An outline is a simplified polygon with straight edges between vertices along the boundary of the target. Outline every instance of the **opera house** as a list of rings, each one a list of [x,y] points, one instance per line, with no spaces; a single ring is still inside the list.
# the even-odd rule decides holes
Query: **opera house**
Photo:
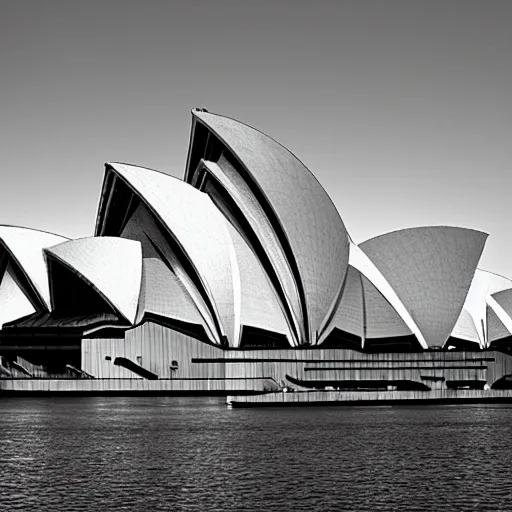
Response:
[[[307,389],[369,390],[512,389],[512,280],[478,268],[488,234],[456,227],[431,226],[393,231],[355,245],[327,192],[296,156],[264,133],[230,118],[194,108],[189,149],[183,180],[149,169],[118,163],[106,163],[94,237],[72,240],[54,234],[10,226],[0,226],[0,389],[35,389],[41,380],[76,390],[117,391],[153,390],[165,392],[220,393],[278,391],[284,388]]]

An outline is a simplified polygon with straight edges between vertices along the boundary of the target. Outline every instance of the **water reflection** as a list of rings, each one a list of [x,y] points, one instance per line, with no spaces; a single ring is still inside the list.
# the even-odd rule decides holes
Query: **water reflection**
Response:
[[[512,408],[508,406],[339,408],[227,410],[220,398],[106,398],[1,399],[0,404],[0,510],[68,511],[181,510],[215,511],[238,510],[405,510],[512,510],[511,450]]]

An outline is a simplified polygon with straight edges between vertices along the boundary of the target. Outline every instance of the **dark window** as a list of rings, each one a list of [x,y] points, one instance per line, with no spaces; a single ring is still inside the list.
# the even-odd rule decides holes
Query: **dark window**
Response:
[[[241,349],[256,349],[260,348],[271,349],[289,349],[290,347],[285,335],[257,328],[244,325],[242,331],[242,338],[240,346]]]

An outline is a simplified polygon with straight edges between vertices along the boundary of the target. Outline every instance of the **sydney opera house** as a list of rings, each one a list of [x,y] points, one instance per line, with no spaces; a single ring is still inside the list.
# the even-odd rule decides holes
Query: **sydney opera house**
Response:
[[[488,234],[456,227],[432,226],[394,231],[355,245],[329,195],[299,159],[269,136],[230,118],[194,108],[189,149],[183,180],[149,169],[118,163],[106,163],[94,236],[73,240],[33,229],[0,226],[0,389],[34,389],[41,380],[77,390],[115,391],[149,389],[169,392],[216,393],[277,391],[284,388],[358,390],[512,389],[512,281],[478,267]]]

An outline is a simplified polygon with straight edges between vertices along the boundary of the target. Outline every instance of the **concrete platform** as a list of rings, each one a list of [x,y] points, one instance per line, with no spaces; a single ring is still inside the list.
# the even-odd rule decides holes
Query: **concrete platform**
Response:
[[[213,395],[224,396],[235,393],[239,395],[246,393],[262,393],[279,389],[276,383],[271,379],[160,379],[156,380],[136,379],[40,379],[33,378],[16,379],[0,379],[0,396],[67,395],[117,395],[121,396],[142,395]]]
[[[512,390],[434,390],[430,391],[369,391],[365,392],[351,391],[305,391],[286,393],[282,392],[261,394],[248,396],[228,396],[226,402],[229,407],[237,408],[303,406],[329,406],[388,405],[431,404],[502,403],[512,402]]]

